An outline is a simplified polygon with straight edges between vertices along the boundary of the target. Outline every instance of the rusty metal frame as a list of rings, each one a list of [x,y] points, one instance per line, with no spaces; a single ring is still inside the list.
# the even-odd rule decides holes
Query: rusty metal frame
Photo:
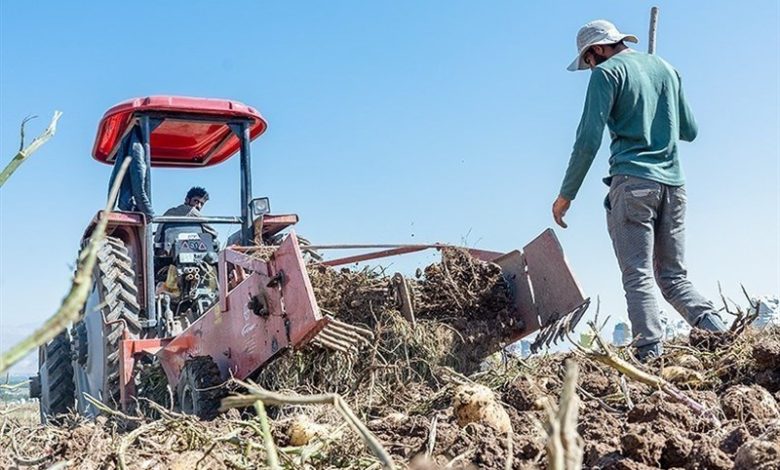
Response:
[[[220,253],[218,263],[220,290],[218,302],[184,331],[171,340],[157,352],[171,386],[176,386],[184,363],[193,356],[211,356],[217,364],[224,378],[231,376],[241,379],[246,378],[285,349],[299,347],[309,341],[332,320],[320,314],[294,230],[267,262],[228,247]],[[228,283],[230,269],[246,271],[245,278],[231,289]]]
[[[135,384],[132,379],[134,373],[135,363],[139,354],[145,354],[154,355],[171,341],[171,338],[128,339],[123,334],[123,338],[120,342],[119,355],[120,402],[120,406],[125,412],[128,408],[130,397],[135,397]]]
[[[503,253],[438,243],[433,244],[352,244],[330,245],[312,245],[306,246],[307,249],[316,250],[342,250],[365,249],[382,249],[382,250],[323,261],[317,264],[332,267],[350,264],[423,251],[427,249],[435,249],[440,250],[444,248],[455,248],[464,250],[468,252],[476,258],[485,261],[490,261],[502,255]]]
[[[561,339],[564,333],[574,327],[587,310],[589,303],[569,266],[557,237],[552,229],[548,229],[524,246],[522,253],[517,250],[503,253],[443,244],[366,244],[314,245],[306,247],[315,250],[334,250],[371,249],[380,250],[323,261],[317,264],[331,267],[339,266],[417,252],[429,249],[456,248],[465,250],[477,259],[500,264],[512,291],[514,302],[514,313],[521,328],[510,333],[510,340],[515,341],[541,329],[536,345],[547,345]]]

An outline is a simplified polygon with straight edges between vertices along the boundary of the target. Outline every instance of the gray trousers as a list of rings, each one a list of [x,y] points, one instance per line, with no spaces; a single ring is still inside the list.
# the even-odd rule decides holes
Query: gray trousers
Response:
[[[605,201],[608,229],[621,272],[628,312],[634,336],[640,338],[635,345],[642,346],[656,342],[663,338],[663,330],[659,316],[659,309],[653,291],[655,281],[658,285],[664,297],[691,325],[695,325],[703,314],[717,314],[714,305],[698,293],[687,277],[687,271],[684,265],[684,220],[686,205],[686,193],[683,186],[675,187],[636,177],[619,175],[613,177],[608,195]]]

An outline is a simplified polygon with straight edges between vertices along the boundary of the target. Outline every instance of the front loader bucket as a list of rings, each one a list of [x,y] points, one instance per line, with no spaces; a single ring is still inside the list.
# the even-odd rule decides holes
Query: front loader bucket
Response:
[[[525,246],[522,252],[515,250],[490,260],[500,266],[513,294],[515,314],[523,326],[521,330],[512,333],[510,341],[515,341],[542,329],[531,349],[537,349],[561,338],[565,332],[571,330],[581,318],[589,303],[576,280],[565,258],[561,245],[552,229],[548,229]]]

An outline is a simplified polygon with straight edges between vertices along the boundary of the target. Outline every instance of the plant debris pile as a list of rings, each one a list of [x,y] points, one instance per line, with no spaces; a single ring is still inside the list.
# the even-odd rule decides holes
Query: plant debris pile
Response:
[[[417,324],[413,325],[401,315],[392,280],[380,271],[311,267],[310,277],[320,307],[340,320],[372,330],[375,339],[357,352],[339,352],[312,346],[284,354],[252,379],[264,388],[289,394],[339,393],[401,468],[428,469],[455,468],[519,469],[548,467],[546,426],[551,408],[561,397],[565,359],[573,357],[580,366],[577,394],[581,400],[577,429],[583,440],[583,468],[622,470],[663,469],[780,469],[780,328],[717,337],[698,331],[667,344],[664,355],[641,368],[670,382],[713,414],[697,414],[661,391],[627,378],[613,369],[578,353],[560,353],[523,359],[498,354],[482,359],[503,344],[494,338],[509,325],[509,295],[496,267],[454,250],[411,283]],[[4,413],[0,435],[0,468],[47,468],[61,461],[74,468],[146,468],[265,468],[267,459],[260,422],[251,409],[240,415],[234,410],[206,422],[172,413],[157,405],[149,405],[157,418],[108,416],[92,422],[65,416],[60,426],[39,426]],[[271,432],[283,468],[380,468],[378,459],[331,405],[268,406]],[[631,362],[630,351],[619,349],[616,354]]]
[[[374,332],[376,342],[361,354],[352,357],[316,347],[308,347],[283,356],[264,368],[257,378],[259,384],[271,389],[290,389],[302,392],[318,392],[325,391],[356,395],[357,400],[373,405],[393,405],[411,383],[424,387],[439,387],[436,370],[447,366],[463,374],[477,370],[485,357],[501,349],[512,326],[509,291],[498,266],[472,258],[467,252],[457,249],[444,249],[441,262],[427,266],[422,277],[410,283],[416,320],[414,326],[401,315],[397,293],[391,278],[376,270],[333,269],[322,267],[311,267],[309,274],[317,301],[322,310],[347,323],[364,327]]]
[[[443,319],[444,321],[481,320],[499,319],[509,321],[512,302],[507,284],[498,265],[477,260],[463,249],[447,248],[442,251],[442,261],[428,266],[424,269],[423,279],[415,283],[415,313],[421,317]]]
[[[256,422],[240,419],[237,413],[228,414],[210,422],[203,422],[196,418],[158,410],[160,418],[147,421],[129,421],[120,418],[100,416],[94,420],[73,415],[63,416],[55,424],[44,426],[19,420],[6,420],[0,439],[0,468],[7,469],[33,468],[37,469],[62,468],[96,469],[113,468],[148,469],[248,468],[242,461],[262,462],[265,457]]]

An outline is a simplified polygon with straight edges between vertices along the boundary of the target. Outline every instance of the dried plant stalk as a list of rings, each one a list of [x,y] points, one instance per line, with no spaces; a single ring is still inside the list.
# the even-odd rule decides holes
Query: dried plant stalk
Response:
[[[559,405],[556,410],[550,403],[547,408],[548,420],[546,428],[548,434],[547,449],[548,465],[551,470],[578,470],[582,467],[583,453],[583,441],[577,432],[577,423],[580,400],[576,392],[579,370],[576,362],[570,359],[566,363],[566,372]]]
[[[105,238],[105,233],[108,221],[107,215],[114,206],[122,180],[131,161],[129,157],[124,160],[111,190],[106,207],[91,235],[85,247],[79,255],[77,269],[70,289],[57,312],[42,325],[26,338],[19,342],[0,356],[0,374],[20,360],[32,350],[46,343],[54,338],[71,323],[79,318],[91,288],[93,272],[100,242]]]
[[[274,405],[297,405],[328,404],[333,406],[342,416],[346,421],[360,436],[385,469],[391,470],[395,468],[394,464],[390,456],[379,441],[356,415],[339,394],[320,394],[304,396],[282,394],[269,391],[251,383],[236,380],[235,382],[246,389],[250,394],[223,398],[220,410],[225,411],[231,408],[239,408],[253,406],[256,402],[261,401],[265,404]]]
[[[21,131],[22,141],[20,145],[20,150],[12,159],[0,174],[0,187],[2,187],[9,178],[23,162],[35,152],[55,134],[57,123],[62,114],[60,111],[55,111],[49,126],[25,148],[22,148],[24,143],[24,125],[30,119],[26,119],[22,122]]]

